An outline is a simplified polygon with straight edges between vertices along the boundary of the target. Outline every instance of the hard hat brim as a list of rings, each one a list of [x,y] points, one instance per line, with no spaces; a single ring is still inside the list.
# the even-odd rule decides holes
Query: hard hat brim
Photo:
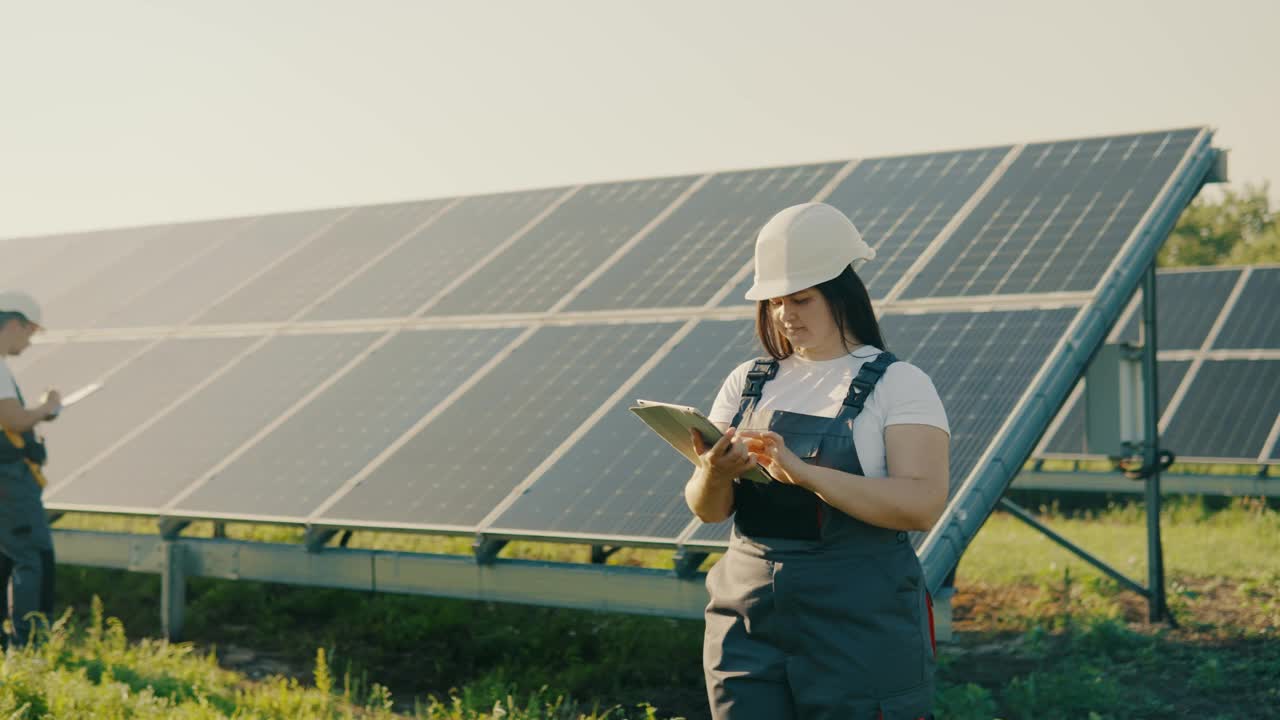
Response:
[[[837,277],[839,272],[833,273],[815,273],[808,276],[792,277],[762,283],[758,281],[746,292],[745,299],[753,301],[768,300],[774,298],[786,296],[812,287]],[[843,268],[839,271],[843,273]]]

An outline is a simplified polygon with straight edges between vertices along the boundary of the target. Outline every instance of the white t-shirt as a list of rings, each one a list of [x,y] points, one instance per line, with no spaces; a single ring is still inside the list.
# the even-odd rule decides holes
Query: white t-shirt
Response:
[[[16,383],[13,375],[4,359],[0,357],[0,399],[17,399]]]
[[[937,427],[950,433],[948,421],[938,393],[928,375],[910,363],[901,361],[891,364],[868,398],[862,412],[854,421],[854,443],[866,477],[887,477],[887,465],[884,441],[884,428],[890,425],[921,424]],[[765,383],[756,411],[780,410],[817,416],[834,418],[841,407],[851,382],[864,363],[875,358],[882,351],[870,345],[864,345],[849,355],[826,361],[808,361],[794,355],[780,361],[776,377]],[[708,416],[713,423],[730,424],[738,410],[742,390],[754,361],[748,361],[736,368],[725,381]]]

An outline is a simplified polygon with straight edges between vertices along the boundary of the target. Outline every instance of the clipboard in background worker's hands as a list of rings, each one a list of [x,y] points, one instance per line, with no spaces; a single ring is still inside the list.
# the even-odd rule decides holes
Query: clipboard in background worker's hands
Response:
[[[692,463],[697,464],[698,458],[690,433],[690,428],[699,431],[708,447],[719,441],[723,433],[696,408],[648,400],[637,400],[636,405],[628,408],[657,434]],[[769,483],[774,479],[757,463],[753,468],[740,477],[759,483]]]
[[[50,420],[56,419],[67,408],[80,402],[103,387],[101,383],[90,383],[62,398],[59,408],[54,413],[49,416]]]

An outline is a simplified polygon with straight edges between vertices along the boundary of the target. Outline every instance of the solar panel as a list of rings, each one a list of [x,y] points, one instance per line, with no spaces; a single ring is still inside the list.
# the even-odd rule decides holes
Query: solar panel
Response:
[[[20,379],[24,370],[32,366],[41,359],[63,345],[61,344],[37,343],[31,345],[20,355],[0,358],[0,362],[5,362],[12,372],[17,373]]]
[[[1200,269],[1196,270],[1161,271],[1157,273],[1157,343],[1160,350],[1188,350],[1200,348],[1239,279],[1239,269]],[[1141,312],[1140,299],[1135,298],[1136,307],[1129,313],[1129,317],[1118,338],[1136,344],[1140,342],[1139,323]]]
[[[139,352],[146,344],[138,341],[117,341],[85,343],[60,343],[33,345],[20,356],[7,360],[24,394],[27,405],[34,405],[47,388],[56,388],[65,396],[92,382],[97,381],[111,369]],[[67,424],[64,420],[78,411],[79,407],[73,407],[58,421],[41,426],[40,430],[54,447],[60,444]]]
[[[581,281],[607,261],[613,254],[681,195],[695,181],[691,176],[589,186],[578,191],[505,252],[485,265],[428,313],[434,315],[446,315],[545,311],[550,309]]]
[[[993,172],[1011,148],[1007,146],[967,151],[862,160],[825,201],[845,212],[877,253],[876,260],[862,269],[862,280],[873,298],[883,298]],[[726,297],[725,304],[741,303],[752,282],[748,276]]]
[[[303,320],[332,320],[410,315],[478,261],[494,250],[553,203],[566,190],[558,189],[467,198],[446,212],[406,243],[389,254],[350,284],[306,314]]]
[[[442,201],[420,202],[359,208],[341,216],[336,223],[324,229],[313,240],[243,288],[199,316],[197,323],[208,324],[286,321],[354,278],[361,267],[392,248],[434,215],[443,205]]]
[[[43,304],[48,327],[61,329],[93,326],[99,320],[132,301],[155,285],[191,266],[203,265],[206,253],[215,250],[253,221],[238,219],[188,224],[179,230],[166,228],[149,235],[139,247],[128,253],[124,253],[87,280]]]
[[[108,268],[121,257],[134,252],[149,240],[167,233],[166,227],[147,227],[76,234],[65,238],[59,245],[57,252],[44,258],[43,262],[27,264],[25,258],[22,264],[25,271],[16,277],[17,283],[46,304],[52,303],[59,297]]]
[[[1184,458],[1258,458],[1264,450],[1263,444],[1280,411],[1280,360],[1209,360],[1204,362],[1163,435],[1162,444]]]
[[[80,468],[149,420],[251,343],[251,338],[203,338],[188,340],[171,340],[158,343],[106,378],[102,389],[66,413],[50,429],[50,485],[46,490],[46,498],[50,506],[57,501],[60,487]],[[98,343],[77,343],[74,351],[95,354]]]
[[[1085,405],[1083,394],[1065,410],[1067,414],[1062,423],[1046,444],[1046,456],[1055,455],[1099,455],[1104,449],[1090,451],[1086,444]],[[1159,410],[1162,415],[1191,365],[1191,361],[1178,361],[1164,360],[1157,363],[1158,377]],[[1177,448],[1172,446],[1166,441],[1161,444],[1177,453]]]
[[[1025,147],[1006,172],[903,293],[902,298],[914,298],[1092,290],[1184,157],[1200,130],[1193,129],[1083,140],[1033,144]]]
[[[72,244],[80,236],[74,235],[27,238],[12,238],[0,242],[0,255],[5,261],[0,264],[0,288],[27,287],[32,280],[51,270],[55,265],[52,259]],[[21,258],[21,262],[16,262],[12,258]],[[44,273],[36,271],[43,268]]]
[[[673,545],[694,528],[679,492],[690,469],[623,409],[635,396],[648,395],[704,407],[733,365],[758,354],[741,301],[755,233],[769,215],[787,205],[822,197],[850,215],[879,253],[863,278],[877,297],[912,282],[883,320],[892,349],[932,374],[952,420],[952,480],[966,483],[937,535],[960,548],[952,532],[991,507],[970,508],[964,495],[980,498],[1022,457],[1027,422],[1046,401],[1056,403],[1099,332],[1099,311],[1115,314],[1115,290],[1154,249],[1153,240],[1202,179],[1209,133],[1190,130],[720,173],[229,221],[240,232],[215,242],[197,237],[216,224],[174,226],[50,240],[62,250],[39,255],[48,275],[68,252],[77,270],[46,281],[44,300],[70,322],[93,328],[176,325],[181,338],[166,339],[122,366],[141,346],[134,343],[104,370],[108,386],[63,420],[50,507],[137,510],[173,517],[272,519],[331,527],[391,528]],[[1212,323],[1209,306],[1232,289],[1228,274],[1171,280],[1164,347],[1196,350]],[[65,350],[39,349],[22,368],[37,376]],[[117,275],[132,259],[149,270],[144,285],[131,288]],[[696,330],[661,358],[653,358],[688,317]],[[698,528],[694,546],[722,543],[727,526]],[[262,344],[269,323],[284,323],[283,334]],[[1111,268],[1107,292],[1087,296]],[[351,335],[321,324],[351,320]],[[1177,305],[1189,297],[1211,297],[1212,303]],[[1067,298],[1018,295],[1078,291]],[[91,346],[71,332],[69,346]],[[253,348],[222,374],[228,360]]]
[[[637,397],[693,406],[708,411],[725,377],[741,362],[762,354],[751,321],[703,321],[663,359],[623,398],[610,409],[572,448],[483,531],[488,535],[526,535],[570,537],[574,534],[625,537],[634,542],[674,542],[691,518],[681,491],[692,466],[626,410]]]
[[[423,529],[471,529],[490,512],[662,345],[678,326],[666,323],[541,328],[357,485],[319,516],[318,522],[348,526],[391,524]]]
[[[1262,267],[1253,269],[1240,297],[1235,305],[1215,343],[1213,348],[1230,349],[1273,349],[1280,348],[1280,303],[1280,267]]]
[[[568,310],[592,310],[703,305],[751,259],[755,233],[771,215],[788,206],[812,200],[845,163],[820,164],[716,174],[570,304]]]
[[[828,202],[846,212],[877,252],[876,260],[864,269],[864,282],[873,297],[883,297],[904,275],[925,249],[992,173],[1011,148],[1003,147],[900,158],[885,158],[862,162],[831,196]]]
[[[141,290],[136,296],[96,319],[93,325],[99,327],[124,327],[177,325],[189,321],[220,299],[232,293],[241,285],[286,256],[290,250],[305,242],[307,238],[335,222],[343,213],[332,210],[274,215],[248,219],[231,237],[196,256],[189,263]],[[175,237],[187,235],[186,225],[172,231]]]
[[[403,332],[394,337],[237,457],[204,484],[173,504],[167,512],[173,516],[214,514],[302,519],[358,472],[520,333],[515,329],[494,330],[440,330]]]
[[[64,505],[94,505],[101,509],[154,512],[317,384],[369,345],[372,338],[369,333],[274,337],[169,413],[57,491],[56,500]]]
[[[1054,310],[1031,310],[988,312],[962,312],[910,315],[886,315],[882,320],[882,330],[891,351],[929,374],[941,397],[952,430],[950,476],[953,489],[965,479],[1007,418],[1035,375],[1041,368],[1079,310],[1067,308]],[[723,543],[728,538],[729,522],[698,528],[690,538],[694,545]]]

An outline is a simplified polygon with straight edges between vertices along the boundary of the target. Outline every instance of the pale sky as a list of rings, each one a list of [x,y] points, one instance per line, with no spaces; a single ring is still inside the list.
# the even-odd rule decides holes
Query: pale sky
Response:
[[[1272,181],[1273,204],[1280,198],[1280,6],[1272,0],[1196,2],[652,2],[444,2],[300,0],[58,1],[0,0],[0,237],[412,199],[1199,125],[1217,128],[1216,145],[1230,149],[1234,183]]]

